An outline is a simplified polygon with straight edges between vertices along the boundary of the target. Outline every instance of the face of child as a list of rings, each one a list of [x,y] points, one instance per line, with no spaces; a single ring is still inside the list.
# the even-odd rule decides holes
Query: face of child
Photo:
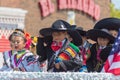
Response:
[[[118,33],[119,32],[115,30],[111,30],[109,31],[112,36],[117,37]]]
[[[54,32],[52,33],[53,41],[60,42],[66,38],[67,32]]]
[[[24,41],[23,37],[18,36],[14,36],[11,42],[10,41],[12,49],[17,50],[15,51],[20,51],[20,50],[24,49],[25,45],[25,41]]]
[[[11,40],[10,42],[10,46],[13,51],[14,49],[13,44]]]
[[[109,42],[110,41],[106,38],[101,38],[100,36],[97,40],[97,41],[100,47],[101,46],[107,46]]]

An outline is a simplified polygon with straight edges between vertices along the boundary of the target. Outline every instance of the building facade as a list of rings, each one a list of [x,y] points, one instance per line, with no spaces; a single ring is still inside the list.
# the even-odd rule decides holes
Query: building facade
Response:
[[[110,15],[110,0],[93,0],[94,4],[99,6],[100,8],[100,16],[96,21],[93,17],[93,16],[88,15],[88,13],[81,10],[77,10],[72,8],[73,9],[67,8],[59,10],[58,8],[60,3],[58,5],[58,1],[60,1],[60,0],[0,0],[0,7],[4,7],[17,8],[24,9],[22,10],[27,10],[28,13],[26,14],[25,21],[25,28],[27,32],[28,32],[32,35],[37,36],[39,32],[40,29],[44,27],[50,27],[53,22],[58,19],[68,20],[70,18],[69,16],[69,12],[71,11],[75,13],[72,15],[74,18],[74,22],[77,26],[81,26],[82,27],[86,30],[91,29],[98,20],[103,18],[105,17],[109,17]],[[41,8],[42,6],[41,7],[40,2],[42,1],[44,2],[42,3],[46,3],[44,1],[47,1],[49,2],[46,4],[50,5],[48,4],[50,2],[54,5],[50,7],[54,7],[54,10],[50,13],[46,15],[48,16],[43,17],[43,13]],[[77,1],[75,0],[65,0],[68,1]],[[80,1],[88,1],[86,0],[77,0]],[[91,0],[87,0],[89,1]],[[63,4],[62,2],[61,4]],[[83,7],[83,4],[82,5]]]

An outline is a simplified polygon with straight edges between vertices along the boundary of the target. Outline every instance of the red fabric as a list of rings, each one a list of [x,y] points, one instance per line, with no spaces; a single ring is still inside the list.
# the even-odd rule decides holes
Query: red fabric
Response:
[[[25,37],[28,41],[31,37],[30,34],[26,32],[25,33]]]
[[[30,49],[30,48],[32,41],[30,38],[29,40],[27,40],[25,47],[26,49]]]
[[[113,47],[107,60],[102,70],[102,72],[111,73],[117,76],[120,76],[120,29],[118,35],[118,36],[115,41]]]
[[[120,55],[119,57],[120,53],[120,52],[115,53],[114,55],[110,55],[108,58],[108,59],[105,64],[102,71],[105,72],[109,73],[113,73],[115,75],[120,75],[120,63],[119,65],[120,59]]]
[[[102,49],[98,49],[97,54],[97,60],[100,60],[100,54]]]
[[[52,42],[51,47],[53,51],[55,51],[59,50],[62,46],[62,42],[57,43],[59,42]]]
[[[118,68],[114,69],[116,68],[109,70],[108,73],[114,73],[114,75],[119,76],[120,74],[120,68]]]
[[[26,32],[25,35],[26,41],[27,39],[25,47],[26,49],[30,49],[30,48],[32,41],[30,34]]]
[[[90,49],[86,50],[85,48],[82,48],[81,52],[83,59],[83,64],[86,65],[86,62],[89,57],[90,53],[91,55]]]
[[[70,57],[65,53],[61,53],[59,56],[60,59],[65,60],[70,60]]]

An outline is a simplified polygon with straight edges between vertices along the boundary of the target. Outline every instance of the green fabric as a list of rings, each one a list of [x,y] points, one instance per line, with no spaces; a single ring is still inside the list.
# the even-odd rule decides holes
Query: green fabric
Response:
[[[78,54],[80,51],[78,47],[72,43],[70,43],[69,46],[73,48]]]
[[[22,54],[26,53],[26,50],[20,50],[22,51],[18,51],[17,50],[18,54]]]

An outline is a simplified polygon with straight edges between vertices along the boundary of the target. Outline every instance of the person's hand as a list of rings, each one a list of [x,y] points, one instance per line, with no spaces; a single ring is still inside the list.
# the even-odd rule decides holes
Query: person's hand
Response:
[[[55,65],[56,69],[60,69],[60,63],[56,63]]]

